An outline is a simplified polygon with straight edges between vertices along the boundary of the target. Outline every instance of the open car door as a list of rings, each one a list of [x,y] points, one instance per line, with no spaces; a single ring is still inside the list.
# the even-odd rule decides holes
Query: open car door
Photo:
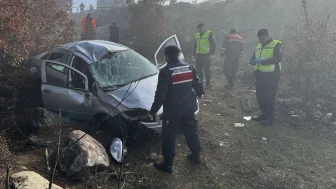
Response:
[[[181,54],[180,52],[179,59],[182,61],[184,61],[184,55],[183,55],[181,47],[178,39],[176,35],[174,35],[168,38],[160,45],[155,54],[155,60],[156,66],[160,69],[165,66],[167,62],[166,63],[164,52],[165,48],[168,46],[174,45],[180,48],[181,50]]]
[[[91,100],[91,94],[88,89],[88,80],[87,76],[79,71],[68,65],[59,62],[48,60],[43,60],[42,63],[41,68],[42,84],[41,89],[44,106],[47,109],[57,112],[62,108],[62,113],[76,120],[91,120],[93,116],[89,108]],[[71,81],[69,79],[69,75],[74,75],[78,78],[75,82],[73,77]]]

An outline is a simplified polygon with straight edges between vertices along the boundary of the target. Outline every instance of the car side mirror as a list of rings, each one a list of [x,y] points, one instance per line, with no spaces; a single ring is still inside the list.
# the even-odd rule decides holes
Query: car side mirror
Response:
[[[36,67],[32,67],[31,69],[30,67],[30,72],[34,74],[37,74],[38,72],[38,68]]]

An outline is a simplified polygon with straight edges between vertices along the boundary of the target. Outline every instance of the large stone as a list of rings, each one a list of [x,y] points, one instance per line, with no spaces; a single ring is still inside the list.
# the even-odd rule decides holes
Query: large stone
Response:
[[[103,170],[109,167],[110,163],[109,161],[109,157],[103,145],[96,140],[90,136],[79,130],[75,130],[70,133],[65,140],[63,144],[60,152],[59,167],[67,176],[73,176],[86,170],[91,170],[98,171]]]
[[[29,110],[32,118],[33,118],[29,123],[30,128],[31,128],[34,133],[38,133],[39,130],[47,128],[51,126],[59,125],[60,123],[65,124],[67,124],[76,123],[72,120],[67,118],[61,117],[57,114],[47,110],[43,108],[35,108]]]
[[[16,173],[12,175],[11,176],[11,188],[18,189],[45,189],[49,187],[49,181],[38,174],[34,172],[30,171],[24,171]],[[52,185],[52,189],[61,189],[63,188],[54,184]]]

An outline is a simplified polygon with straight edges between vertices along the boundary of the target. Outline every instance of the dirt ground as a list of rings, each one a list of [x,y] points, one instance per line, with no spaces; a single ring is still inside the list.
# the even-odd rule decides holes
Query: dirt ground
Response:
[[[124,164],[120,187],[125,188],[165,188],[169,189],[188,188],[241,188],[245,189],[252,188],[282,188],[286,189],[303,188],[336,188],[336,164],[335,143],[333,138],[311,132],[302,125],[298,127],[288,122],[286,118],[288,110],[280,111],[281,107],[278,103],[276,121],[272,126],[262,126],[252,121],[244,121],[243,116],[258,115],[258,109],[255,97],[255,92],[249,90],[252,85],[244,84],[239,77],[235,87],[231,90],[224,87],[226,82],[221,72],[221,65],[215,64],[213,68],[213,82],[212,89],[206,92],[205,97],[200,100],[200,112],[197,117],[199,122],[199,133],[202,145],[202,159],[204,163],[198,166],[187,161],[185,156],[189,153],[183,136],[178,137],[173,172],[171,176],[153,169],[153,162],[147,159],[148,155],[153,152],[161,155],[161,139],[144,140],[140,145],[131,146],[126,160]],[[1,175],[1,185],[5,182],[7,164],[11,164],[13,168],[10,173],[14,173],[21,170],[29,170],[34,171],[48,178],[44,156],[45,148],[21,148],[21,150],[10,149],[11,154],[10,158],[2,160]],[[118,188],[118,174],[120,165],[113,163],[110,169],[101,173],[89,173],[82,178],[70,179],[65,178],[61,173],[57,173],[55,183],[65,188],[75,189],[94,188]],[[52,142],[48,149],[52,150],[56,146],[58,126],[42,132],[38,137]],[[241,107],[241,100],[249,99],[252,104],[253,108],[251,113],[244,113]],[[77,126],[62,126],[64,135],[74,129],[87,129],[87,125],[79,125]],[[11,148],[13,137],[3,136]],[[233,123],[243,123],[245,127],[235,127]],[[266,138],[266,143],[262,142],[262,138]],[[304,125],[309,123],[299,122]],[[2,146],[6,147],[2,141]]]

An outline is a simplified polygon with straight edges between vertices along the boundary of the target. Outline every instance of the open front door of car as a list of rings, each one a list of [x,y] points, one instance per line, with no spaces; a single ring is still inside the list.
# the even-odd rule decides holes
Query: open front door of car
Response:
[[[179,41],[176,35],[173,35],[165,40],[159,47],[156,52],[154,58],[155,56],[155,61],[156,65],[159,69],[163,68],[166,64],[167,63],[165,59],[164,51],[167,46],[175,45],[176,46],[180,48],[181,50],[182,51]],[[182,61],[184,61],[184,57],[183,53],[181,52],[179,56],[179,59]]]
[[[44,106],[47,109],[57,112],[62,109],[63,114],[67,115],[72,118],[78,120],[88,121],[92,119],[93,116],[90,110],[91,98],[92,96],[88,89],[88,80],[87,76],[79,71],[68,65],[59,62],[48,60],[43,60],[42,63],[41,68],[42,84],[41,89]],[[73,78],[69,81],[69,74],[74,76],[78,79]]]

